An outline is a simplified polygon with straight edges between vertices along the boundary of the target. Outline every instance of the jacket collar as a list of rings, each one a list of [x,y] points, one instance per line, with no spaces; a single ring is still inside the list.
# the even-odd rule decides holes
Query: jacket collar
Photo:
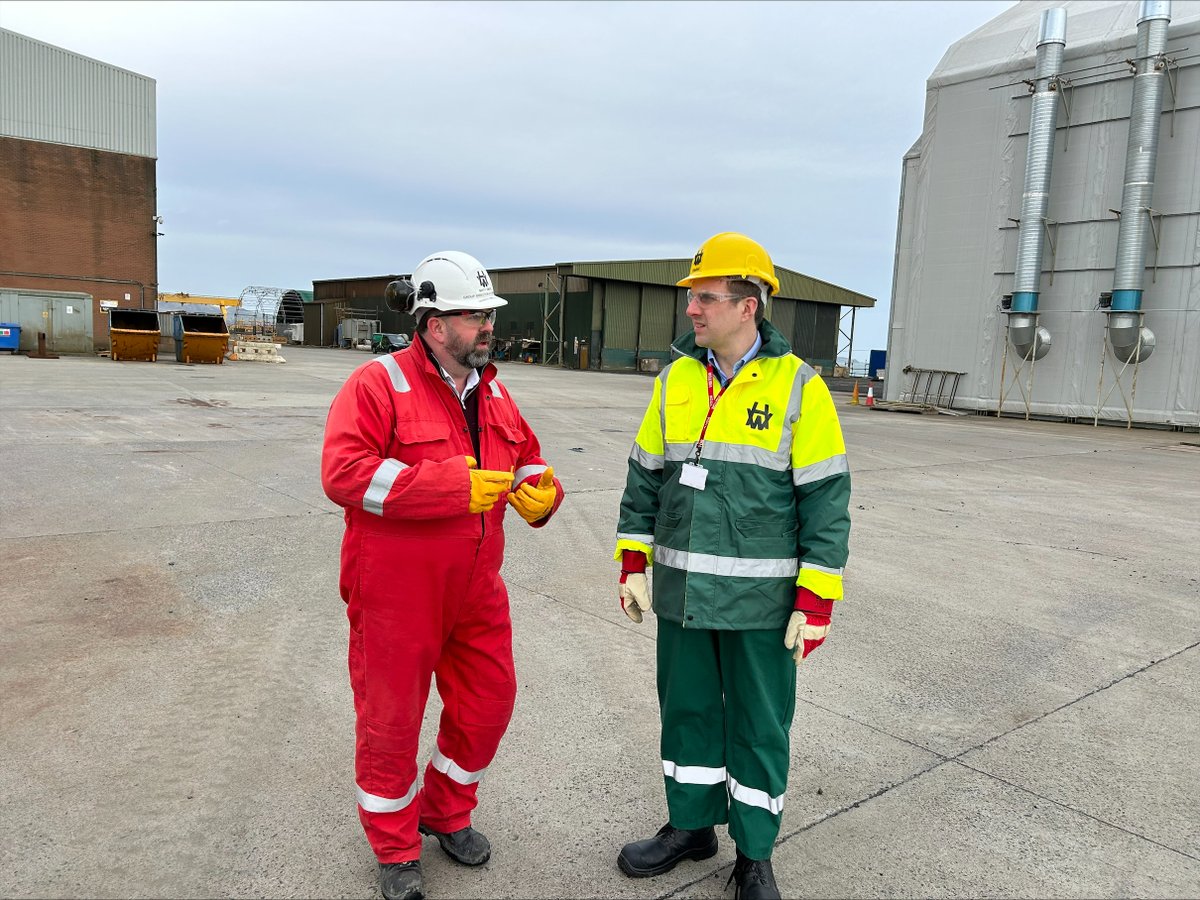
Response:
[[[415,334],[410,346],[404,352],[412,353],[420,368],[429,376],[440,382],[443,380],[438,364],[420,334]],[[478,370],[480,374],[480,386],[488,385],[496,376],[497,372],[495,365],[490,361]]]
[[[763,341],[756,358],[785,356],[791,352],[791,347],[780,331],[773,326],[770,321],[764,320],[759,327],[759,333]],[[707,349],[696,345],[694,331],[689,331],[677,338],[672,344],[674,355],[694,358],[703,364],[707,363]]]

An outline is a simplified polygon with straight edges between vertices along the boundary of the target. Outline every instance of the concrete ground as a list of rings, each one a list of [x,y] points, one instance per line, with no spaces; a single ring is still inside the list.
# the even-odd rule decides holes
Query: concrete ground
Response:
[[[341,515],[321,492],[317,465],[327,404],[364,353],[285,347],[286,365],[235,363],[213,366],[0,356],[0,895],[27,897],[375,897],[377,871],[354,814],[352,702],[345,669],[347,625],[336,584]],[[852,556],[830,639],[801,669],[789,794],[774,865],[786,897],[1196,897],[1200,892],[1200,443],[1196,435],[871,411],[838,398],[854,476]],[[652,880],[627,880],[614,865],[620,846],[665,822],[653,674],[654,622],[635,627],[618,609],[611,547],[629,446],[652,384],[645,376],[544,369],[510,362],[500,368],[570,494],[553,524],[537,533],[510,515],[506,577],[511,592],[520,693],[512,727],[483,783],[475,823],[495,845],[493,860],[479,871],[453,865],[426,839],[425,880],[431,897],[724,897],[734,849],[723,833],[719,855]],[[434,736],[429,713],[421,751],[426,759]]]

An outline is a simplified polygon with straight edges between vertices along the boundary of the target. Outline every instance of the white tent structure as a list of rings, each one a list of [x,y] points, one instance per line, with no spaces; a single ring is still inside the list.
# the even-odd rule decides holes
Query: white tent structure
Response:
[[[886,400],[910,400],[913,383],[926,375],[956,384],[955,407],[984,413],[1169,426],[1188,431],[1200,427],[1200,0],[1118,2],[1025,0],[951,46],[927,82],[925,121],[922,136],[904,157],[889,333]]]
[[[234,325],[241,329],[257,334],[274,334],[285,326],[303,323],[303,300],[306,295],[311,300],[311,292],[266,286],[247,286],[240,294],[241,304],[236,310]]]

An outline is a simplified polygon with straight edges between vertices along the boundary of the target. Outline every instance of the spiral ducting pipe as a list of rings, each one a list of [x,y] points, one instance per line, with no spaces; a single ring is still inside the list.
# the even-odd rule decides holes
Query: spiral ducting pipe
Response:
[[[1142,362],[1153,353],[1155,339],[1151,330],[1140,325],[1150,214],[1154,187],[1163,96],[1167,77],[1165,55],[1171,8],[1170,0],[1142,0],[1139,14],[1132,103],[1112,296],[1108,325],[1110,344],[1117,358],[1125,362]]]
[[[1066,38],[1066,9],[1055,8],[1042,11],[1037,53],[1023,197],[1018,236],[1018,245],[1008,331],[1010,343],[1023,360],[1041,359],[1050,349],[1051,339],[1049,332],[1036,323],[1043,260],[1044,230],[1048,206],[1059,98],[1058,74],[1061,70]]]

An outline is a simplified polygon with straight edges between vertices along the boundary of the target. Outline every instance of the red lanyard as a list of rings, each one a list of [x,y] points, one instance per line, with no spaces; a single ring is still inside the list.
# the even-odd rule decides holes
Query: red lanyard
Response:
[[[697,440],[694,460],[694,464],[699,465],[704,439],[715,407],[720,398],[728,387],[728,382],[714,396],[714,387],[713,366],[711,360],[707,365],[707,386],[709,401],[708,411]]]

